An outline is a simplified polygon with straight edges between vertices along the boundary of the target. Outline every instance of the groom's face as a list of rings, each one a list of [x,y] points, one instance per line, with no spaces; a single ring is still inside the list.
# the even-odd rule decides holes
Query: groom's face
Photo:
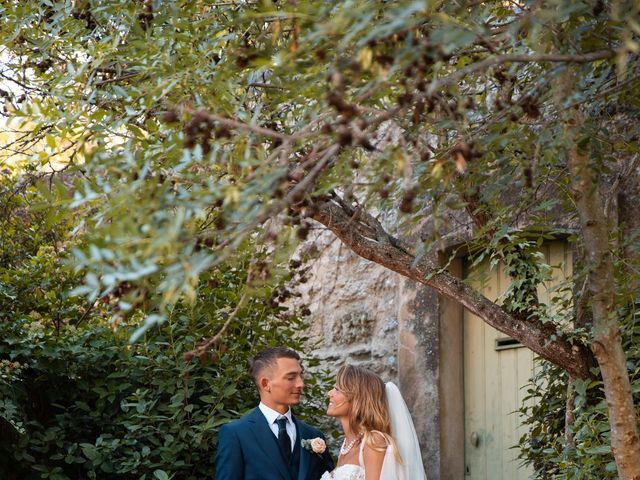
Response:
[[[299,404],[304,384],[302,377],[302,370],[298,360],[290,358],[279,358],[276,364],[265,372],[265,376],[261,379],[262,385],[263,402],[278,411],[283,410],[282,414],[288,409],[289,405]]]

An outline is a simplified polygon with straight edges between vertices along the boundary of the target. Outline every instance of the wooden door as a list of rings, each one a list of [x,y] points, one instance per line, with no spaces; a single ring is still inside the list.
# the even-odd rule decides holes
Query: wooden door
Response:
[[[526,386],[534,368],[533,354],[530,350],[486,324],[477,317],[464,311],[464,374],[465,396],[465,480],[526,480],[532,472],[520,465],[517,459],[518,451],[515,447],[526,430],[521,424],[517,411],[526,395]],[[550,295],[567,297],[569,293],[555,291],[554,286],[571,273],[571,255],[565,243],[557,241],[544,245],[542,249],[546,262],[553,267],[554,282],[539,289],[540,301],[545,303]],[[510,279],[504,275],[501,265],[491,269],[486,262],[475,268],[473,272],[465,272],[475,287],[491,300],[498,300],[509,285]]]

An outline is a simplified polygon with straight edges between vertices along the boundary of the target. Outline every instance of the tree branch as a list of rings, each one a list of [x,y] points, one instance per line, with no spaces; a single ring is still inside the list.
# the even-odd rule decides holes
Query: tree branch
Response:
[[[295,138],[292,136],[254,125],[227,118],[212,114],[208,114],[210,119],[223,125],[228,127],[251,131],[269,138],[276,138],[283,141],[292,142]]]
[[[353,212],[347,212],[338,202],[331,200],[318,205],[313,218],[331,230],[351,249],[361,257],[379,264],[404,276],[435,289],[438,293],[458,302],[496,329],[516,339],[536,353],[563,368],[577,378],[589,378],[590,352],[582,345],[573,345],[565,338],[557,332],[555,326],[535,318],[523,320],[516,318],[448,272],[443,271],[425,257],[418,258],[399,240],[386,233],[389,242],[382,242],[373,237],[371,227],[361,220],[354,221]],[[363,218],[370,215],[361,210],[358,214]],[[556,335],[556,340],[551,340],[552,335]]]
[[[201,358],[206,355],[207,351],[218,344],[226,333],[232,322],[236,317],[241,308],[244,304],[247,298],[247,290],[245,289],[235,308],[216,335],[198,345],[192,350],[184,353],[183,357],[185,361],[191,361],[196,356]]]

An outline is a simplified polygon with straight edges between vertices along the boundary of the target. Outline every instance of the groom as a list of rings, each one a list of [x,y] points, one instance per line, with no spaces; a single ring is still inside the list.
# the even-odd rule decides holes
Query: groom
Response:
[[[318,480],[324,472],[333,470],[333,462],[327,450],[322,455],[301,448],[301,440],[323,438],[322,433],[293,416],[290,407],[299,403],[304,384],[301,374],[300,357],[295,351],[282,347],[262,349],[251,361],[251,374],[260,394],[260,403],[258,407],[240,419],[222,426],[219,433],[216,460],[216,480]]]

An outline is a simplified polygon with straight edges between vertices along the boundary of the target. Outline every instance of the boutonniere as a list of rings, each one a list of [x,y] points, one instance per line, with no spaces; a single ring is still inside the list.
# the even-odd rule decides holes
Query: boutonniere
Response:
[[[304,449],[309,451],[315,453],[320,456],[324,453],[326,449],[326,445],[324,440],[319,437],[311,439],[301,439],[301,445]]]

